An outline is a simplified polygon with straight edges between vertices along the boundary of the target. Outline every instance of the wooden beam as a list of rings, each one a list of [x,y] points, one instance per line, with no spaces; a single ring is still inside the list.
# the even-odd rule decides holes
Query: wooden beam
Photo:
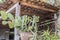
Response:
[[[29,6],[30,7],[42,10],[50,12],[57,12],[54,10],[45,8],[41,6],[37,6],[29,3],[23,2],[21,2],[21,5]]]

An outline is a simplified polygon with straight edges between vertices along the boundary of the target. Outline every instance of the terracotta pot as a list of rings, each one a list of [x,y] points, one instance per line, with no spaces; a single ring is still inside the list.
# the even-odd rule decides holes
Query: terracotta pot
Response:
[[[28,32],[20,32],[20,34],[21,40],[29,40],[32,36],[32,34]]]

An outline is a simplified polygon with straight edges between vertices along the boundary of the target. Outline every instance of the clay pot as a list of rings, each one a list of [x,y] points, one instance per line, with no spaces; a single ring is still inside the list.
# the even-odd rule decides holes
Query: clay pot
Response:
[[[28,32],[20,32],[20,34],[21,40],[29,40],[32,36],[32,34]]]

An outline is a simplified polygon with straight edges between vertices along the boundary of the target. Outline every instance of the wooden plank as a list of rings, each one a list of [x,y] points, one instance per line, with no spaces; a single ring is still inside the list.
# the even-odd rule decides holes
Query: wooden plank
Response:
[[[38,6],[31,4],[25,2],[21,2],[21,5],[29,6],[30,7],[42,10],[50,12],[57,12],[54,10],[45,8],[41,6]]]
[[[22,0],[19,2],[24,2],[32,4],[36,6],[45,7],[43,8],[54,10],[58,11],[60,9],[55,6],[50,4],[49,4],[45,2],[43,2],[40,0]]]
[[[22,0],[21,2],[20,0],[10,0],[14,2],[16,1],[16,2],[19,2],[20,1],[21,4],[24,6],[27,6],[45,11],[45,12],[53,12],[54,13],[57,12],[59,9],[58,8],[44,2],[41,2],[41,1],[37,1],[37,4],[36,1],[33,0],[28,0],[28,2],[26,2],[27,0]],[[3,6],[0,5],[0,11],[1,9],[7,10],[7,9],[10,8],[10,6],[11,4],[15,4],[11,2],[8,2],[8,4],[6,4],[5,6],[3,5]],[[8,5],[9,7],[7,8]],[[31,2],[29,3],[29,2]],[[5,4],[5,3],[4,4]],[[10,5],[9,4],[10,4]],[[35,4],[36,4],[36,5]],[[5,6],[6,6],[6,7]]]

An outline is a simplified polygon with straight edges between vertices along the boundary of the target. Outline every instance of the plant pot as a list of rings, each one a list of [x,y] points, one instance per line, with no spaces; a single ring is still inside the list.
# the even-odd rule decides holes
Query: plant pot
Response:
[[[20,33],[21,40],[28,40],[32,37],[32,33],[28,32],[20,32],[19,35]]]

